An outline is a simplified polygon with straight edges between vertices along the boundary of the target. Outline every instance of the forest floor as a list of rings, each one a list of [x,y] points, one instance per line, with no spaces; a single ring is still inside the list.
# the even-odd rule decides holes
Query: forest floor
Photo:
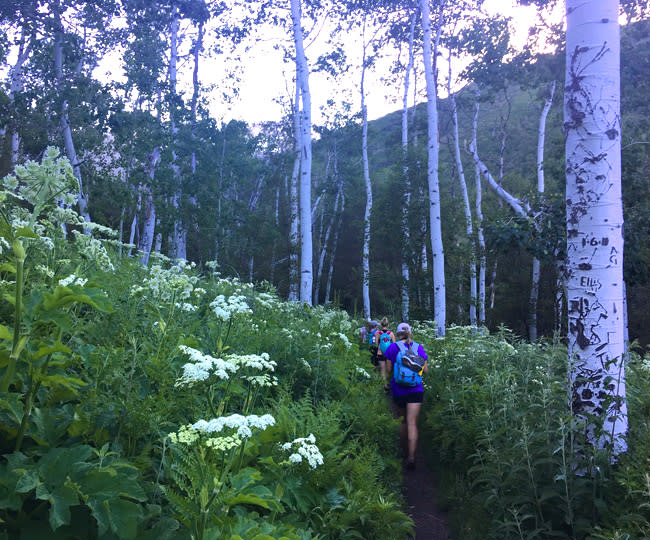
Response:
[[[408,470],[403,466],[403,495],[407,505],[407,513],[413,520],[415,524],[415,536],[412,540],[451,540],[447,515],[439,508],[437,500],[437,481],[430,469],[424,457],[420,446],[416,454],[415,470]],[[389,394],[387,399],[396,418],[397,412]]]

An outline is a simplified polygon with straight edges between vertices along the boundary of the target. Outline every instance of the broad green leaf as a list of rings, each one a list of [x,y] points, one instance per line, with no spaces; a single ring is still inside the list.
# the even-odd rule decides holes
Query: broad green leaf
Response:
[[[70,390],[75,391],[79,388],[86,386],[88,383],[80,379],[64,375],[54,374],[56,375],[44,375],[39,377],[44,387],[64,387]]]
[[[274,497],[271,491],[264,486],[259,485],[248,489],[244,492],[237,493],[231,498],[226,500],[226,502],[229,506],[233,506],[239,504],[259,506],[266,509],[277,511],[283,511],[283,506]]]
[[[113,469],[107,468],[100,470],[92,470],[80,480],[80,488],[83,493],[98,499],[109,499],[122,496],[134,499],[140,501],[145,501],[147,497],[144,490],[135,477],[128,476],[123,472]]]
[[[14,274],[16,273],[16,268],[15,264],[8,263],[4,262],[6,263],[0,264],[0,272],[8,272]]]
[[[79,499],[77,494],[71,486],[65,485],[58,488],[52,495],[50,500],[51,504],[49,520],[53,530],[55,530],[62,525],[70,523],[70,507],[79,504]]]
[[[35,353],[31,357],[36,360],[42,357],[56,352],[60,352],[68,354],[72,353],[71,349],[60,342],[53,343],[53,345],[42,347]]]
[[[54,293],[44,293],[42,305],[45,310],[52,310],[67,306],[73,303],[83,303],[91,306],[101,311],[112,311],[111,305],[103,291],[96,289],[85,289],[83,294],[76,293],[69,287],[58,285],[55,289]]]
[[[108,500],[89,497],[87,504],[91,509],[93,515],[97,522],[100,536],[104,534],[109,530],[116,534],[119,538],[127,540],[137,538],[137,530],[138,524],[143,515],[142,508],[136,503],[121,498]]]
[[[32,238],[37,239],[41,237],[35,233],[31,228],[25,227],[19,227],[16,231],[16,236],[21,237]]]
[[[13,418],[19,425],[23,417],[24,411],[22,397],[22,393],[11,393],[8,392],[4,393],[0,393],[0,409],[6,410],[10,412]]]
[[[20,493],[27,493],[37,488],[41,482],[40,483],[40,478],[37,470],[31,469],[25,471],[19,479],[16,485],[16,491]]]
[[[12,340],[13,338],[13,331],[10,331],[7,326],[1,325],[0,326],[0,339]]]
[[[39,321],[43,323],[51,322],[57,325],[61,330],[65,331],[69,330],[71,326],[72,320],[69,314],[61,310],[53,310],[49,311],[42,311],[38,316]]]

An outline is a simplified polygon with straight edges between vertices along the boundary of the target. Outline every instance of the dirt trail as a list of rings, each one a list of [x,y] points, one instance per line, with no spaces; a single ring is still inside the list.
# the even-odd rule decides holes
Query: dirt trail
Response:
[[[416,456],[416,470],[403,470],[403,489],[408,508],[408,513],[415,523],[415,540],[451,540],[446,515],[437,507],[436,481],[428,468],[420,450]]]
[[[423,456],[420,441],[416,456],[415,470],[408,470],[403,466],[403,494],[407,504],[407,513],[413,520],[415,524],[415,535],[414,540],[451,540],[447,516],[438,508],[436,488],[436,480],[430,470]],[[386,395],[387,400],[395,418],[398,416],[390,395]]]

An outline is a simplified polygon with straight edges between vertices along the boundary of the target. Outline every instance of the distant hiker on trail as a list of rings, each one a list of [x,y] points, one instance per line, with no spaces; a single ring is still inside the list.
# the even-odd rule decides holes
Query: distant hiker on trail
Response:
[[[370,358],[373,365],[377,366],[378,363],[377,358],[378,345],[375,342],[379,324],[376,320],[370,320],[368,324],[369,328],[369,331],[366,337],[366,341],[365,341],[369,348],[370,352]]]
[[[385,352],[392,343],[395,343],[395,334],[388,328],[389,324],[387,317],[382,317],[380,330],[376,334],[376,340],[375,341],[378,348],[377,357],[381,377],[384,382],[384,388],[386,392],[390,391],[390,388],[388,384],[391,374],[391,362],[386,360]]]
[[[369,320],[366,322],[364,322],[363,326],[359,329],[360,335],[360,341],[361,345],[365,345],[368,332]]]
[[[384,353],[386,359],[393,363],[393,375],[390,382],[393,400],[402,419],[400,426],[400,437],[407,461],[406,465],[407,469],[415,469],[415,455],[418,439],[418,431],[417,422],[423,400],[423,394],[422,375],[428,371],[427,361],[428,357],[422,346],[412,340],[411,326],[402,321],[397,328],[396,335],[397,341],[389,346]]]

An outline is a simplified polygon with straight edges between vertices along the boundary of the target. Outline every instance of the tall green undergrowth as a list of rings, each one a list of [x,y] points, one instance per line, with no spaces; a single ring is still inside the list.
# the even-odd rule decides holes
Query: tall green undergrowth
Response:
[[[424,341],[431,358],[431,370],[426,380],[428,405],[425,409],[425,444],[439,468],[446,506],[450,510],[456,538],[466,540],[491,538],[496,539],[566,538],[577,539],[614,538],[647,538],[650,533],[648,526],[649,510],[648,438],[650,361],[632,352],[627,370],[628,400],[630,415],[629,452],[612,465],[609,454],[586,443],[582,425],[569,414],[570,395],[567,386],[567,349],[558,342],[526,344],[504,329],[496,335],[477,334],[472,328],[451,328],[444,339]],[[425,324],[418,329],[424,336],[432,335]]]
[[[370,364],[353,340],[355,330],[347,313],[281,302],[270,285],[255,286],[222,276],[212,264],[203,267],[153,256],[151,266],[143,268],[135,258],[119,257],[130,248],[110,239],[113,232],[82,221],[68,206],[74,203],[75,182],[69,163],[50,148],[41,163],[29,162],[4,180],[0,224],[0,539],[223,539],[407,539],[413,527],[398,498],[399,472],[395,442],[396,424],[380,396],[380,384]]]

